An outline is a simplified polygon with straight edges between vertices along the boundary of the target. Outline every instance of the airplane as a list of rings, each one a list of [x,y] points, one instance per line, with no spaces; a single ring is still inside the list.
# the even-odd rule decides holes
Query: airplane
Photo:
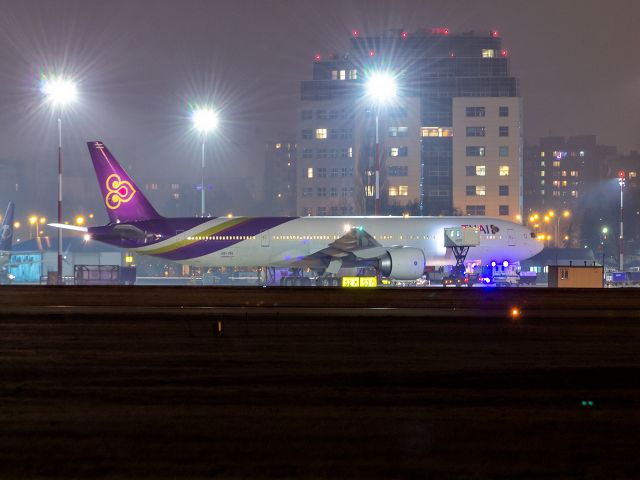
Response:
[[[444,228],[470,226],[480,231],[480,244],[469,249],[468,259],[487,265],[493,261],[512,264],[535,255],[544,248],[533,232],[521,225],[500,219],[477,216],[423,217],[227,217],[202,218],[198,217],[166,218],[158,213],[101,140],[87,143],[110,222],[104,226],[86,227],[57,224],[49,224],[54,227],[83,232],[85,237],[145,255],[151,255],[175,262],[202,267],[257,267],[298,269],[311,268],[328,277],[366,267],[373,267],[381,276],[397,280],[415,280],[422,276],[426,267],[455,264],[450,250],[444,247]]]
[[[0,272],[2,276],[8,276],[8,265],[11,255],[13,232],[14,212],[15,208],[13,202],[9,202],[2,224],[0,227]]]

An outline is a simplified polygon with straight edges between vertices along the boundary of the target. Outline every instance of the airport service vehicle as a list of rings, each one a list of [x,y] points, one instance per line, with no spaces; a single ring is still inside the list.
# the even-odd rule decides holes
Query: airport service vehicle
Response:
[[[83,227],[54,224],[50,226],[84,232],[86,237],[142,254],[158,256],[176,262],[202,267],[252,267],[287,268],[297,272],[310,267],[325,276],[334,276],[365,267],[374,267],[381,276],[399,280],[415,280],[422,276],[426,265],[445,265],[455,263],[452,252],[444,246],[444,229],[474,227],[480,231],[480,243],[469,250],[468,257],[486,264],[494,260],[512,263],[531,257],[542,249],[542,245],[528,228],[505,220],[482,217],[258,217],[166,218],[157,213],[133,181],[101,141],[91,141],[88,146],[110,222],[105,226]]]
[[[6,212],[3,218],[2,224],[0,227],[0,281],[11,280],[8,270],[9,262],[11,255],[13,232],[14,212],[15,208],[13,202],[9,202]]]
[[[622,272],[612,272],[611,275],[610,286],[640,286],[640,270],[634,270]]]

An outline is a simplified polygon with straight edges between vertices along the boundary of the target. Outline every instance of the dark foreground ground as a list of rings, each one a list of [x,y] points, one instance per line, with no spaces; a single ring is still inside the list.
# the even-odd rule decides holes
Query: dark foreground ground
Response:
[[[345,316],[334,312],[327,315],[240,310],[233,315],[139,309],[135,315],[116,307],[108,311],[93,312],[46,309],[39,313],[0,315],[0,478],[425,478],[640,478],[640,321],[627,313],[624,319],[616,319],[614,306],[601,319],[527,318],[512,320],[497,316],[444,318],[412,316]],[[222,336],[218,332],[218,320],[222,320]],[[577,293],[566,302],[580,300]],[[477,295],[461,292],[449,295]]]

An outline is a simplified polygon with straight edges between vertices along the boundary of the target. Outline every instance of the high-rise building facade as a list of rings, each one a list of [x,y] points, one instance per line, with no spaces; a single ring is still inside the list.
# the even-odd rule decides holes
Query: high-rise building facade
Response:
[[[527,146],[524,161],[524,188],[525,210],[528,214],[534,211],[570,209],[575,210],[585,203],[582,199],[588,194],[597,191],[596,187],[603,175],[602,171],[608,163],[608,159],[616,155],[616,147],[597,144],[595,134],[571,137],[553,136],[541,138],[538,145]]]
[[[267,142],[265,149],[266,161],[265,184],[265,207],[271,215],[284,216],[296,216],[296,151],[295,134],[281,136],[280,140]]]
[[[313,80],[302,82],[298,141],[297,196],[298,214],[318,215],[372,214],[374,193],[375,121],[377,112],[381,165],[380,179],[383,214],[397,214],[405,211],[415,214],[460,214],[497,216],[518,221],[522,212],[522,150],[521,103],[517,79],[510,76],[508,55],[497,32],[452,34],[446,27],[415,32],[392,31],[370,38],[353,31],[350,51],[342,56],[316,56],[313,65]],[[377,71],[386,71],[398,81],[398,94],[394,102],[383,106],[377,111],[365,92],[367,77]]]

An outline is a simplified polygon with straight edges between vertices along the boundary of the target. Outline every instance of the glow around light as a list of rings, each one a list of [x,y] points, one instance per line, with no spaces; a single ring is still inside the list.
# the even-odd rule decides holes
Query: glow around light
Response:
[[[193,110],[192,116],[192,120],[194,128],[203,134],[207,134],[214,130],[217,126],[219,121],[217,113],[213,109],[206,107],[199,107]]]
[[[48,102],[57,107],[63,107],[76,101],[78,94],[76,85],[72,80],[61,77],[45,78],[41,81],[41,91],[47,101]]]
[[[366,83],[366,94],[372,101],[378,104],[384,104],[393,100],[397,95],[398,86],[395,77],[386,72],[375,72],[370,75]]]

